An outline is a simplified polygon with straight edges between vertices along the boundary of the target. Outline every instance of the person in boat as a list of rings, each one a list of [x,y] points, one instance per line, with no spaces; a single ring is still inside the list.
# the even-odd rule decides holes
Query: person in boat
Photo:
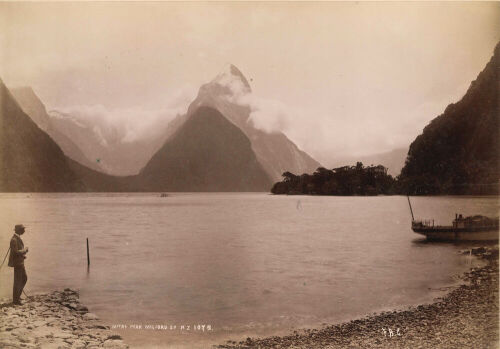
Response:
[[[25,248],[22,240],[20,236],[25,233],[25,227],[21,224],[17,224],[19,225],[15,225],[14,234],[11,239],[10,244],[10,253],[9,257],[8,266],[14,268],[13,300],[13,304],[18,305],[22,305],[20,298],[25,285],[27,281],[27,275],[24,264],[24,260],[28,251],[27,247]]]

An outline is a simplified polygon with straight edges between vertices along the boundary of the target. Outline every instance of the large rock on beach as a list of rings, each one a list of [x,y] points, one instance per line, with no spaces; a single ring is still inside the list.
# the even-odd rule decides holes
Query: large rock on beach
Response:
[[[98,321],[97,315],[88,312],[88,308],[80,303],[78,292],[66,288],[63,292],[57,291],[47,294],[42,294],[28,297],[21,306],[16,306],[6,302],[0,303],[0,348],[4,349],[15,348],[24,348],[55,349],[66,348],[70,349],[87,348],[117,348],[124,349],[129,347],[123,341],[121,336],[109,330],[108,326]]]

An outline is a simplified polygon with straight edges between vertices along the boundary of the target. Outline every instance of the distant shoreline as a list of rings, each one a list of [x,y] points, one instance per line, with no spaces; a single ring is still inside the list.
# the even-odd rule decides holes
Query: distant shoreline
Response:
[[[406,194],[389,194],[367,195],[336,195],[314,194],[297,193],[275,194],[268,191],[203,191],[188,192],[180,191],[169,191],[163,192],[157,191],[108,191],[110,192],[102,191],[84,191],[62,192],[55,191],[53,192],[0,192],[0,194],[19,194],[28,195],[51,194],[116,194],[155,194],[159,197],[165,192],[169,196],[177,194],[266,194],[270,196],[296,196],[319,197],[388,197],[401,196],[406,197]],[[499,196],[495,194],[424,194],[420,195],[410,195],[410,197],[443,197],[478,198],[484,197],[491,198],[499,198]]]
[[[480,248],[475,250],[475,255],[488,262],[487,266],[472,269],[464,274],[463,278],[466,282],[430,304],[425,304],[399,311],[390,311],[318,329],[308,329],[295,331],[291,335],[262,338],[249,338],[239,342],[232,341],[216,346],[220,349],[281,348],[307,349],[334,348],[458,348],[466,347],[475,348],[495,347],[499,340],[499,300],[498,275],[499,271],[498,244],[493,248]]]

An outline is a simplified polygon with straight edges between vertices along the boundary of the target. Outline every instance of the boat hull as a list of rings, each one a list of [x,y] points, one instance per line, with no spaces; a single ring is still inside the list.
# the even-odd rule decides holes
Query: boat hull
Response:
[[[493,229],[489,230],[462,230],[458,229],[454,230],[434,229],[427,229],[424,228],[420,229],[413,229],[415,233],[417,233],[426,236],[428,240],[439,241],[499,241],[499,232],[498,228]]]

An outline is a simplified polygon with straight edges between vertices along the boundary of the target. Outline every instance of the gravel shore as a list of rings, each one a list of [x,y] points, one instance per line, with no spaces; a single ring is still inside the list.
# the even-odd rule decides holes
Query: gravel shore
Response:
[[[66,289],[61,292],[56,291],[49,294],[35,295],[23,300],[24,304],[20,306],[14,306],[10,303],[0,304],[0,348],[4,349],[19,348],[38,348],[42,349],[75,348],[108,348],[123,349],[128,348],[119,335],[111,332],[108,326],[102,324],[96,315],[88,312],[87,308],[79,302],[77,291]]]
[[[340,324],[317,329],[296,331],[292,334],[283,337],[249,338],[238,343],[233,341],[216,347],[222,349],[265,348],[301,348],[305,349],[328,348],[445,348],[453,349],[462,348],[498,348],[499,344],[498,251],[498,247],[473,249],[471,253],[489,262],[486,266],[472,269],[463,276],[465,283],[441,298],[436,299],[434,303],[410,308],[403,311],[386,312]]]

